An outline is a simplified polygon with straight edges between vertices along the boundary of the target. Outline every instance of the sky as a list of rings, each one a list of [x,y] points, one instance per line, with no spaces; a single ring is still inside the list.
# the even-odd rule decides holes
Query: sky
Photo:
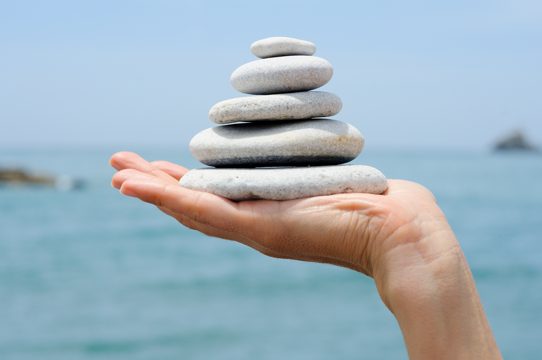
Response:
[[[375,148],[416,148],[485,149],[496,139],[511,130],[524,129],[532,140],[542,145],[542,2],[536,0],[474,1],[260,1],[24,1],[0,0],[0,147],[115,146],[126,148],[148,145],[187,147],[190,138],[198,132],[213,125],[208,118],[208,110],[216,102],[241,95],[230,86],[229,76],[239,66],[256,58],[248,50],[253,41],[270,36],[291,36],[315,42],[318,55],[328,60],[334,65],[334,77],[322,89],[336,94],[343,99],[343,111],[332,118],[352,123],[365,135],[366,145]]]

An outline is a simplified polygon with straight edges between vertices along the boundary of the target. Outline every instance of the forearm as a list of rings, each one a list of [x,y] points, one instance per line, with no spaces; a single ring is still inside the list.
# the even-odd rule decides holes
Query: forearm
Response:
[[[481,304],[469,266],[452,232],[445,228],[422,240],[403,244],[401,250],[401,259],[393,259],[394,254],[390,251],[390,261],[385,276],[378,278],[377,283],[384,300],[397,319],[403,334],[410,358],[417,359],[502,359],[499,352]]]

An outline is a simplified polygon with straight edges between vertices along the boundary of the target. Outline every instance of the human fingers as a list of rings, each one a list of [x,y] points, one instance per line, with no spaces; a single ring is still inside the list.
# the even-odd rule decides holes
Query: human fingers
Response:
[[[136,179],[143,180],[152,181],[153,176],[135,169],[124,169],[117,172],[113,175],[111,185],[116,188],[120,189],[122,185],[126,180],[131,179]]]
[[[113,155],[110,160],[110,164],[117,170],[132,169],[138,170],[145,173],[152,175],[170,182],[177,182],[177,180],[165,172],[155,167],[136,153],[123,151],[124,152],[119,152]]]
[[[239,210],[236,204],[224,198],[208,193],[195,191],[182,187],[177,183],[173,184],[154,177],[149,176],[148,178],[135,177],[126,179],[122,184],[120,188],[120,192],[128,196],[136,197],[143,201],[153,204],[160,207],[164,207],[202,223],[210,225],[218,228],[241,232],[244,228],[248,228],[251,223],[250,214],[244,211]]]
[[[121,152],[117,152],[112,155],[109,161],[110,165],[117,170],[121,170],[127,168],[132,168],[131,163],[133,163],[135,159],[140,158],[141,158],[139,155],[133,152],[125,151],[119,151]]]
[[[123,183],[129,179],[142,181],[143,182],[155,182],[154,178],[150,175],[133,169],[126,169],[118,171],[114,176],[112,180],[112,184],[115,188],[120,189]],[[204,229],[200,227],[189,226],[188,224],[192,224],[196,221],[189,221],[189,218],[183,214],[174,211],[165,206],[161,206],[157,205],[157,208],[161,210],[164,213],[174,218],[180,222],[184,225],[191,228],[212,236],[223,237],[215,233],[211,235],[207,233],[210,231],[204,231]]]
[[[166,161],[160,160],[158,161],[152,161],[150,164],[156,168],[166,173],[171,176],[177,180],[180,180],[181,177],[188,172],[188,169],[176,164]]]

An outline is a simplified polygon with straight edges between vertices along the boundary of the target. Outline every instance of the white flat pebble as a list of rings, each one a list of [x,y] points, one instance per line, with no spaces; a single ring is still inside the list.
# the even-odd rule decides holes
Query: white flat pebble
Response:
[[[353,160],[361,152],[364,142],[363,136],[356,128],[349,124],[334,120],[326,119],[300,121],[247,123],[227,125],[207,129],[194,136],[189,145],[192,153],[197,160],[209,166],[222,167],[258,167],[283,166],[331,165],[344,163]]]
[[[252,53],[259,58],[266,58],[280,56],[303,55],[313,55],[316,50],[316,46],[311,42],[294,38],[286,37],[271,37],[259,40],[253,43],[250,48]]]
[[[315,89],[324,85],[331,79],[333,72],[332,65],[326,60],[318,57],[310,56],[286,56],[256,60],[245,64],[236,69],[232,74],[230,80],[233,87],[240,92],[251,94],[267,94],[291,92],[306,91]]]
[[[255,199],[280,200],[289,200],[317,196],[344,193],[365,193],[380,194],[387,190],[387,180],[381,172],[373,167],[361,165],[346,165],[344,166],[330,166],[299,168],[238,169],[197,169],[189,171],[180,179],[180,185],[190,189],[212,193],[235,201]]]
[[[288,120],[299,119],[308,119],[318,117],[324,117],[336,115],[342,109],[342,103],[339,97],[329,92],[314,91],[283,94],[261,95],[235,98],[222,101],[214,105],[209,112],[209,118],[216,123],[220,124],[224,124],[242,121]]]

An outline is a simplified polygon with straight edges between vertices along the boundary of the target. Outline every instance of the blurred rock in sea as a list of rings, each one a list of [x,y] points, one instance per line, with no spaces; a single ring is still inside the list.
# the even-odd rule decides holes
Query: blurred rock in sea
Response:
[[[0,186],[41,186],[52,187],[63,191],[76,190],[83,188],[85,184],[83,180],[73,178],[66,176],[55,176],[47,174],[42,174],[30,172],[26,170],[18,168],[0,168]]]
[[[522,131],[518,130],[512,132],[505,136],[501,139],[496,142],[493,147],[494,151],[539,151],[539,148],[530,142]]]

